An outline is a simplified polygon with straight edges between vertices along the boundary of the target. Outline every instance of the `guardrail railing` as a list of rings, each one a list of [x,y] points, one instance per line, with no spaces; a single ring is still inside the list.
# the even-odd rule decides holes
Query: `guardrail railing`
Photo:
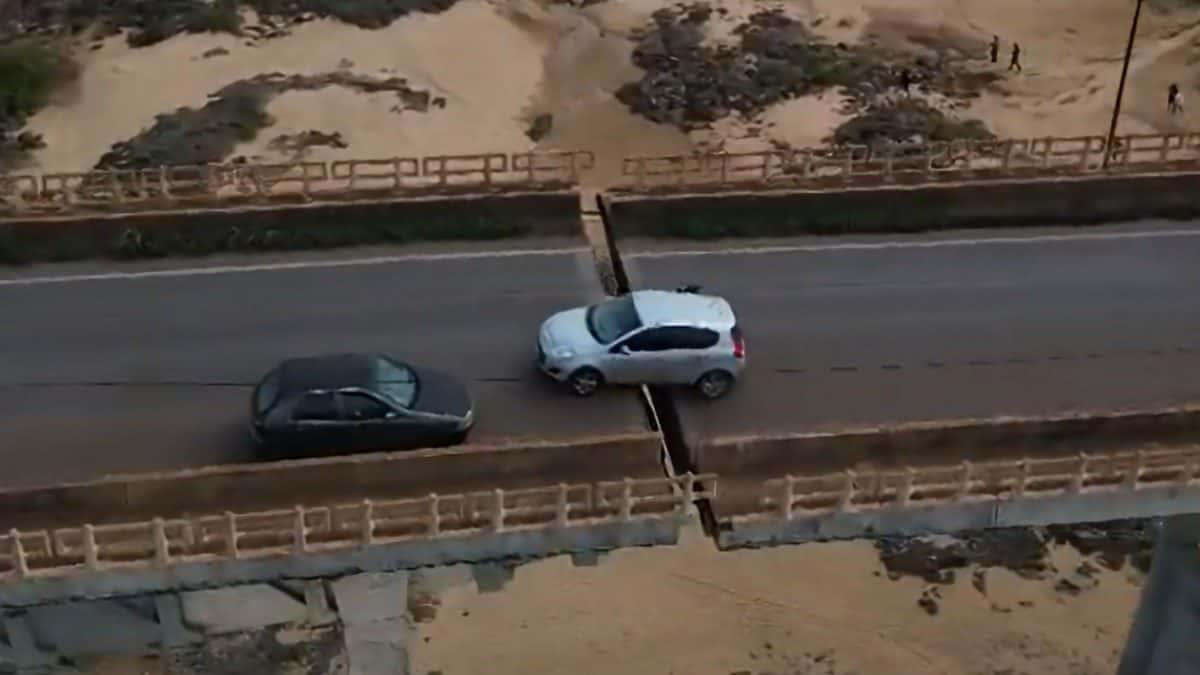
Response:
[[[127,210],[192,206],[220,206],[223,202],[253,200],[327,200],[449,192],[487,192],[553,189],[578,185],[580,173],[594,166],[594,156],[589,152],[565,151],[506,155],[499,153],[263,164],[220,164],[165,166],[132,170],[111,170],[70,173],[0,175],[0,201],[10,212],[62,214],[77,210]]]
[[[916,508],[945,506],[966,502],[1039,497],[1195,485],[1200,467],[1200,446],[1186,449],[1090,455],[1085,453],[1063,458],[1018,460],[1009,462],[963,463],[957,465],[862,472],[846,471],[816,476],[788,476],[764,481],[760,512],[731,516],[734,523],[770,519],[792,520],[796,518],[893,508]]]
[[[897,144],[884,147],[850,146],[736,153],[722,153],[626,158],[623,163],[621,182],[614,189],[629,192],[667,190],[691,187],[721,187],[736,188],[807,186],[869,185],[889,182],[910,183],[1096,173],[1102,171],[1106,140],[1104,136],[1082,136],[978,141],[958,141],[923,144]],[[1122,136],[1115,139],[1107,171],[1112,173],[1200,170],[1200,133]]]
[[[371,500],[326,506],[297,506],[291,509],[154,520],[123,524],[94,525],[27,532],[13,529],[0,537],[0,583],[33,578],[141,567],[164,568],[183,563],[212,562],[343,551],[369,546],[556,527],[572,527],[684,516],[691,502],[715,496],[714,476],[688,474],[675,478],[632,479],[588,484],[562,484],[541,488],[488,491],[393,500]]]

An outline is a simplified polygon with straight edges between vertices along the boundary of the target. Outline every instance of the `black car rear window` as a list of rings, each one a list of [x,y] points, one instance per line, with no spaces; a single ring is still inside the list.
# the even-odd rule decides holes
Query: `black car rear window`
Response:
[[[588,308],[586,318],[587,327],[594,338],[601,344],[609,344],[641,326],[642,322],[637,312],[632,296],[628,295],[603,302]]]
[[[270,373],[260,384],[255,394],[255,411],[262,413],[271,409],[278,400],[280,393],[280,379],[279,371],[277,370]]]
[[[416,398],[419,385],[418,379],[413,370],[404,365],[379,356],[376,360],[376,388],[378,392],[400,406],[406,408],[411,407]]]

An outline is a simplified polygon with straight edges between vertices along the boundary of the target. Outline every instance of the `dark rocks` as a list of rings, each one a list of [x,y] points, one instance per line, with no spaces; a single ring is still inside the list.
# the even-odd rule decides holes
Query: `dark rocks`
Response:
[[[987,595],[986,570],[982,569],[975,569],[972,575],[972,586],[982,595]]]
[[[211,58],[219,56],[229,55],[230,51],[222,47],[215,47],[202,53],[201,57],[205,59]]]
[[[135,47],[149,46],[183,33],[221,32],[235,34],[254,34],[257,39],[269,39],[287,35],[286,26],[306,23],[318,18],[330,18],[368,29],[383,28],[409,13],[439,13],[453,6],[457,0],[291,0],[173,0],[90,0],[70,3],[70,11],[63,13],[58,0],[25,0],[25,16],[28,31],[40,32],[62,27],[75,34],[93,26],[105,35],[125,31],[128,44]],[[242,26],[241,6],[253,8],[263,22],[263,26]]]
[[[546,136],[551,131],[553,124],[553,116],[550,114],[540,114],[534,118],[529,129],[527,130],[526,134],[532,141],[537,142]]]
[[[936,540],[885,537],[875,541],[881,559],[888,571],[922,578],[931,583],[948,584],[955,579],[944,572],[975,565],[985,567],[1004,566],[1024,576],[1038,577],[1047,569],[1044,560],[1047,550],[1039,533],[1030,529],[1007,529],[965,533],[954,539]]]
[[[266,107],[275,96],[288,91],[320,89],[331,86],[340,86],[364,92],[394,91],[400,101],[396,110],[428,110],[430,96],[428,92],[411,89],[404,78],[393,77],[381,80],[346,72],[335,72],[317,75],[289,75],[274,73],[260,75],[233,83],[210,95],[211,100],[200,109],[184,108],[157,116],[154,125],[134,138],[114,144],[96,165],[97,169],[121,168],[141,168],[169,164],[202,164],[223,162],[238,144],[252,140],[261,129],[271,126],[275,121],[266,113]],[[344,148],[344,142],[338,134],[322,137],[319,132],[308,132],[307,140]]]
[[[26,151],[47,147],[42,134],[36,133],[29,131],[23,131],[16,136],[16,144],[19,149]]]
[[[835,128],[832,139],[835,144],[845,144],[875,146],[891,143],[918,143],[948,141],[957,139],[990,140],[996,138],[980,120],[961,120],[951,117],[918,98],[903,98],[876,104]]]
[[[1139,572],[1148,573],[1157,534],[1157,526],[1153,520],[1122,520],[1074,526],[1049,526],[1046,531],[1057,543],[1070,545],[1084,555],[1095,555],[1100,564],[1111,570],[1121,570],[1128,560]]]
[[[1028,579],[1043,579],[1055,573],[1054,588],[1064,595],[1074,596],[1098,586],[1100,567],[1116,570],[1121,569],[1127,560],[1144,573],[1148,572],[1157,528],[1149,521],[1128,521],[1042,528],[1012,528],[960,533],[957,537],[917,538],[879,538],[875,543],[889,578],[896,579],[902,576],[916,576],[935,586],[926,589],[917,603],[927,612],[935,613],[937,604],[936,586],[953,583],[955,570],[973,566],[971,583],[980,594],[987,595],[986,567],[1005,567]],[[1069,574],[1060,576],[1046,561],[1049,542],[1073,546],[1083,555],[1095,560],[1084,560]],[[993,603],[993,611],[1011,611]],[[1020,606],[1033,606],[1029,601],[1021,601]]]
[[[913,88],[957,98],[972,96],[998,76],[965,74],[955,61],[944,59],[933,61],[865,46],[826,43],[780,10],[762,10],[734,29],[741,42],[735,46],[707,44],[703,28],[714,16],[709,5],[700,3],[656,11],[651,27],[640,33],[632,61],[646,72],[640,81],[621,86],[616,96],[634,112],[660,123],[672,124],[690,132],[736,112],[749,119],[779,101],[835,89],[847,97],[850,113],[871,115],[843,132],[834,142],[926,140],[962,132],[974,137],[987,134],[981,123],[960,123],[928,105],[896,105],[888,98],[899,89],[901,71],[908,71]]]
[[[310,130],[295,134],[283,134],[275,137],[268,144],[269,148],[278,152],[288,153],[298,158],[304,156],[309,148],[324,146],[343,150],[349,146],[344,140],[339,132],[327,133],[316,130]]]
[[[938,601],[941,597],[939,588],[935,586],[924,590],[916,603],[930,616],[939,614],[940,609]]]

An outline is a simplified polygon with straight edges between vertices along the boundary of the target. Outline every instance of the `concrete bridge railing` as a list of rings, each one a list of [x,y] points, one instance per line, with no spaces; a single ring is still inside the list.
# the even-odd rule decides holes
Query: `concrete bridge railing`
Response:
[[[168,519],[158,518],[140,523],[93,525],[26,532],[14,529],[0,536],[0,584],[92,573],[145,569],[168,570],[176,566],[336,553],[404,543],[436,543],[478,535],[504,535],[542,529],[626,525],[646,520],[683,517],[693,501],[713,496],[713,477],[688,474],[677,478],[629,479],[589,484],[562,484],[540,488],[437,495],[414,499],[380,500],[325,506],[296,506],[292,509]]]
[[[726,526],[720,537],[723,548],[876,535],[909,535],[982,528],[1098,521],[1123,518],[1161,516],[1200,511],[1200,445],[1181,448],[1094,454],[1080,453],[1073,457],[1030,459],[873,471],[845,471],[817,476],[787,476],[763,482],[758,512],[730,514],[722,519]]]
[[[34,215],[65,215],[84,210],[122,211],[155,209],[218,208],[247,201],[328,201],[454,193],[492,193],[500,191],[528,191],[570,188],[578,184],[580,172],[591,168],[595,159],[590,152],[566,151],[512,154],[495,153],[359,159],[261,164],[239,163],[158,166],[143,168],[0,176],[0,202],[13,212]]]
[[[624,159],[621,182],[612,189],[626,193],[686,191],[690,188],[755,190],[759,189],[867,187],[890,184],[919,184],[978,180],[1073,176],[1105,172],[1119,174],[1200,171],[1200,133],[1119,136],[1114,141],[1107,168],[1103,168],[1106,140],[1104,136],[1056,137],[942,142],[922,144],[897,144],[881,148],[855,145],[737,153],[698,153],[686,155],[633,157]]]

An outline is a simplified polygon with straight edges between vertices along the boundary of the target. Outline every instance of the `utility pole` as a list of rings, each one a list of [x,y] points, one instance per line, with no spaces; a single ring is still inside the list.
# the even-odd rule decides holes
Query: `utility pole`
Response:
[[[1134,43],[1143,0],[1137,0],[1136,6],[1125,54],[1109,132],[1105,144],[1102,168],[1107,169],[1113,152],[1113,147],[1130,60]]]

